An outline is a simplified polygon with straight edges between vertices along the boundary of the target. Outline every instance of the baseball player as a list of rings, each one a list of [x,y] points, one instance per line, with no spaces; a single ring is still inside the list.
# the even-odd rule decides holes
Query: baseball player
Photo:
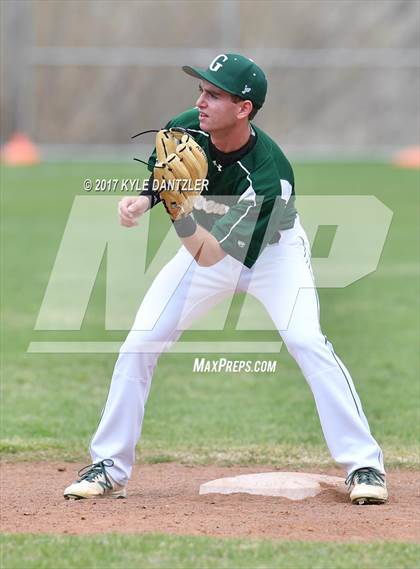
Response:
[[[263,71],[251,60],[239,54],[226,53],[216,56],[207,69],[183,67],[185,72],[199,80],[199,94],[196,106],[171,120],[157,136],[156,147],[148,163],[152,175],[147,191],[137,197],[124,197],[119,204],[120,223],[126,227],[135,226],[143,213],[162,202],[171,218],[181,246],[177,254],[159,273],[144,298],[116,363],[109,392],[99,425],[90,445],[92,464],[80,471],[78,480],[64,490],[64,498],[124,497],[135,459],[135,448],[139,439],[154,369],[160,355],[176,341],[184,329],[223,299],[237,292],[246,292],[257,298],[269,313],[289,352],[296,361],[312,391],[326,442],[333,458],[346,472],[351,502],[361,504],[386,502],[387,494],[382,451],[371,433],[350,374],[320,329],[318,299],[311,269],[310,247],[295,207],[295,187],[292,167],[276,142],[251,122],[266,99],[267,82]],[[199,191],[168,190],[168,181],[181,179],[207,182]],[[155,191],[155,181],[162,185]]]

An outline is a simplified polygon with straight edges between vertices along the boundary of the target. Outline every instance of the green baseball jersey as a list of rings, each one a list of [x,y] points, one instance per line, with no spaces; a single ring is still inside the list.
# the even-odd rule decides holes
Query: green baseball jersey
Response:
[[[294,177],[292,167],[279,147],[267,134],[252,124],[250,140],[243,148],[231,153],[222,153],[212,144],[209,134],[200,129],[197,107],[193,108],[172,119],[165,127],[185,127],[204,150],[208,159],[208,188],[197,199],[194,205],[194,219],[214,235],[226,253],[237,259],[250,269],[266,246],[279,240],[279,231],[293,227],[297,213],[295,207]],[[156,152],[152,153],[148,165],[151,172],[156,161]]]

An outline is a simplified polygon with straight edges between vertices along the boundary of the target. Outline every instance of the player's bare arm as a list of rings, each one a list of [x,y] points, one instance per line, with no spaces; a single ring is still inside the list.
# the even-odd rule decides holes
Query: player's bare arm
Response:
[[[197,229],[193,235],[180,239],[186,248],[195,259],[200,266],[208,267],[213,265],[225,257],[226,254],[215,237],[203,227],[197,224]]]
[[[200,266],[210,266],[221,260],[226,254],[223,250],[214,236],[201,226],[197,225],[197,229],[193,235],[189,237],[180,239],[181,241]],[[142,216],[149,208],[150,201],[147,196],[141,196],[137,197],[124,197],[118,204],[120,223],[125,227],[133,227],[138,225],[138,218]]]

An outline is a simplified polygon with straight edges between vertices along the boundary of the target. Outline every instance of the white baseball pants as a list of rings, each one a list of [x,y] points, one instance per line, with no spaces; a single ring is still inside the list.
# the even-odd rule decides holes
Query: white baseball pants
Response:
[[[135,458],[135,447],[140,437],[145,408],[155,367],[161,353],[169,349],[172,344],[189,325],[223,299],[237,292],[246,291],[257,298],[266,308],[278,330],[289,352],[297,362],[313,393],[324,435],[333,459],[349,473],[360,467],[373,467],[384,473],[382,451],[371,433],[351,376],[320,329],[318,300],[311,269],[309,242],[297,218],[294,228],[283,231],[279,243],[267,246],[253,267],[249,269],[228,255],[211,267],[200,267],[183,246],[177,254],[159,273],[145,296],[137,314],[133,327],[121,349],[114,371],[108,396],[98,428],[92,439],[90,450],[93,463],[111,457],[115,465],[108,470],[113,479],[120,484],[125,484],[130,477]]]

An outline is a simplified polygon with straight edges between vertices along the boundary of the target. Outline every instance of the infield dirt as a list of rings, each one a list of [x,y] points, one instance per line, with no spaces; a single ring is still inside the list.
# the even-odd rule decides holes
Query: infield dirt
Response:
[[[244,467],[190,466],[174,463],[136,465],[128,487],[128,497],[124,500],[101,499],[93,500],[65,501],[62,495],[63,489],[76,478],[77,472],[84,464],[39,462],[35,463],[2,463],[1,468],[1,532],[17,533],[89,534],[110,532],[117,533],[137,533],[156,532],[176,534],[299,540],[362,542],[383,540],[392,541],[418,542],[420,537],[419,507],[420,503],[419,483],[420,475],[418,471],[395,470],[388,473],[389,502],[385,505],[355,506],[349,503],[346,489],[325,488],[318,496],[300,501],[244,494],[226,495],[198,495],[200,483],[221,477],[273,471],[273,467]],[[344,475],[338,470],[304,470],[338,476]]]

